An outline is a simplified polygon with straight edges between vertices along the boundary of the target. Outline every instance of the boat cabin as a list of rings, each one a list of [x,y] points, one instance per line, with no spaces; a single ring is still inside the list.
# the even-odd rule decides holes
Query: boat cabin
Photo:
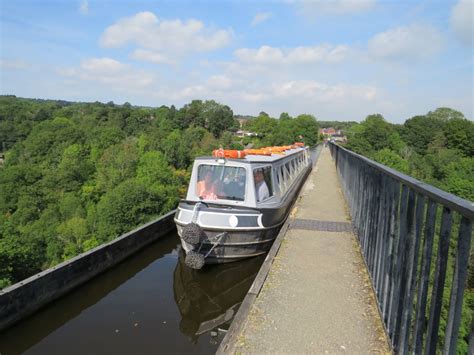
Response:
[[[278,154],[264,155],[247,155],[241,159],[205,157],[196,158],[194,165],[186,199],[190,201],[203,201],[218,204],[253,207],[261,207],[281,203],[301,172],[309,165],[309,152],[307,147],[297,147]]]

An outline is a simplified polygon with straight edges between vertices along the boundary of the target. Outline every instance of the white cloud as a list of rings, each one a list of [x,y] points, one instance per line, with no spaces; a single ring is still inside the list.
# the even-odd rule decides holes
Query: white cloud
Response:
[[[349,49],[347,46],[342,45],[334,46],[326,44],[315,46],[303,46],[285,49],[263,45],[258,49],[241,48],[235,51],[235,54],[238,59],[243,62],[249,62],[265,64],[269,63],[282,64],[294,64],[301,63],[322,62],[333,63],[343,60],[348,55]]]
[[[123,18],[105,30],[100,39],[100,44],[105,47],[110,48],[122,47],[130,42],[140,48],[131,56],[137,59],[148,60],[153,62],[168,63],[178,59],[187,54],[197,52],[211,51],[226,46],[231,42],[232,32],[228,30],[206,28],[204,24],[200,21],[191,19],[186,21],[176,20],[159,20],[157,16],[150,12],[142,12],[129,17]]]
[[[168,58],[162,54],[158,52],[154,52],[149,50],[141,49],[136,49],[135,51],[131,53],[130,57],[134,59],[139,60],[146,61],[158,64],[173,64],[173,62]]]
[[[212,75],[207,81],[207,82],[210,87],[210,88],[217,89],[230,89],[235,82],[235,80],[233,80],[227,76],[225,75]]]
[[[473,0],[461,0],[453,7],[450,19],[450,23],[452,28],[462,41],[467,44],[473,46],[473,34],[474,30],[473,25],[473,20],[474,4]]]
[[[338,104],[349,98],[354,98],[362,100],[371,101],[376,97],[377,91],[376,87],[365,85],[357,85],[341,84],[331,85],[312,80],[293,80],[291,81],[285,82],[273,85],[272,92],[273,96],[286,98],[301,97],[322,102]]]
[[[243,80],[232,81],[226,77],[224,86],[215,85],[215,77],[211,77],[204,83],[155,91],[155,97],[185,101],[193,99],[214,99],[227,104],[241,112],[248,106],[255,107],[255,110],[263,109],[276,115],[279,110],[285,110],[285,106],[297,108],[302,107],[300,114],[317,104],[319,108],[323,105],[327,107],[341,107],[355,102],[359,105],[376,102],[379,95],[379,89],[370,85],[356,85],[344,83],[334,84],[328,84],[313,80],[272,81],[267,79],[251,84]],[[315,112],[314,107],[306,112]]]
[[[376,59],[383,59],[399,61],[422,59],[427,58],[440,51],[443,45],[443,39],[441,34],[437,29],[430,25],[413,24],[408,26],[394,28],[378,34],[371,38],[368,43],[368,51],[370,56]]]
[[[89,11],[89,5],[88,0],[82,0],[79,7],[79,12],[83,15],[88,15]]]
[[[266,13],[260,13],[256,14],[251,23],[251,26],[255,26],[266,21],[272,17],[272,13],[268,12],[264,12]]]
[[[85,81],[94,81],[104,85],[109,88],[115,90],[132,90],[149,87],[153,82],[153,75],[143,71],[135,69],[129,65],[110,58],[91,58],[83,61],[78,67],[68,68],[60,68],[56,71],[61,75],[67,77],[76,78]]]

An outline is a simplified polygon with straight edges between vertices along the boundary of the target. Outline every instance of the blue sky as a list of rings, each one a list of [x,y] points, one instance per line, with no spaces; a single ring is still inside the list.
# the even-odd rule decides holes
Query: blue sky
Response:
[[[69,1],[13,1],[3,0],[0,5],[0,93],[27,97],[60,99],[78,101],[129,102],[136,105],[156,106],[173,104],[179,107],[193,99],[212,99],[230,106],[235,113],[257,115],[261,110],[277,117],[282,112],[293,114],[310,113],[322,120],[362,120],[370,113],[381,113],[391,122],[400,123],[409,117],[445,106],[460,110],[467,118],[473,119],[473,0],[435,1],[335,0],[295,1],[97,1],[91,0]]]

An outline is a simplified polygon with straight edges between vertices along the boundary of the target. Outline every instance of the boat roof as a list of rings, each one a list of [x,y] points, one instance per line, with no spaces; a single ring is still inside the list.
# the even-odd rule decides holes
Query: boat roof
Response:
[[[273,154],[271,156],[265,155],[248,155],[244,158],[237,159],[229,158],[224,158],[228,161],[238,162],[245,163],[269,163],[277,161],[307,149],[307,147],[303,148],[299,147],[297,148],[289,149],[283,152],[285,153]],[[217,160],[220,158],[209,156],[196,157],[195,160]]]

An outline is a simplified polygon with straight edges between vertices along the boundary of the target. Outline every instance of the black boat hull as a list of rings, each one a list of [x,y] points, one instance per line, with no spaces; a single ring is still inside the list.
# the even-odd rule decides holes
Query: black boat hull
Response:
[[[264,254],[268,252],[277,236],[280,229],[287,218],[303,184],[311,170],[311,163],[289,191],[281,205],[276,208],[260,208],[260,209],[203,203],[199,211],[201,216],[208,216],[218,215],[220,220],[235,218],[238,222],[236,228],[215,227],[215,223],[210,222],[206,224],[206,219],[202,217],[199,225],[202,235],[199,244],[190,244],[183,237],[183,230],[191,221],[191,216],[195,207],[198,202],[192,201],[181,201],[176,214],[175,220],[183,248],[186,253],[193,252],[203,255],[205,264],[216,264],[232,262]]]

